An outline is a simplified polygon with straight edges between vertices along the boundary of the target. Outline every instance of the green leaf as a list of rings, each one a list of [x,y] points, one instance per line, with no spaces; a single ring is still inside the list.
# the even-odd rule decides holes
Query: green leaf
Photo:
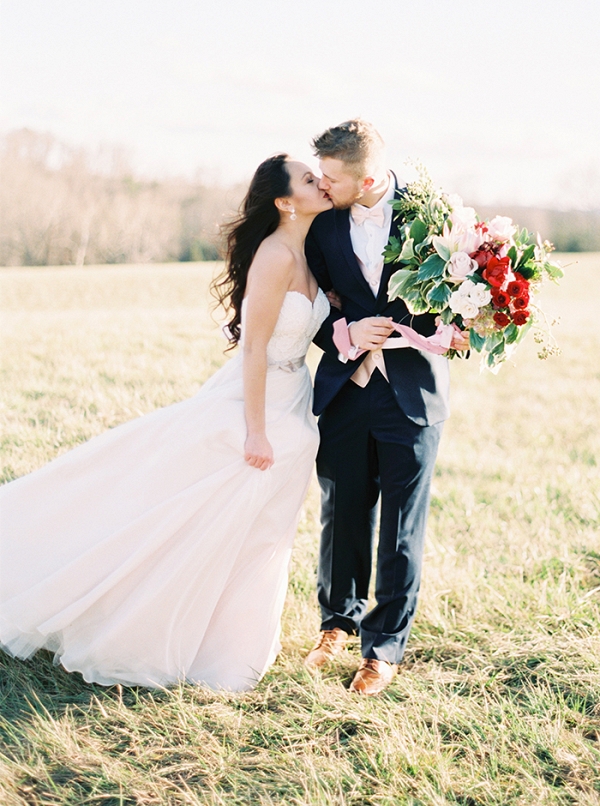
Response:
[[[433,245],[437,253],[446,263],[450,258],[451,253],[447,246],[442,243],[442,239],[438,236],[434,236],[432,240]]]
[[[490,354],[497,356],[501,354],[505,351],[505,342],[504,337],[502,337],[499,343],[495,346],[493,350],[490,351]]]
[[[433,309],[437,312],[446,308],[452,292],[448,285],[443,282],[435,286],[427,293],[427,299]]]
[[[399,261],[406,261],[410,260],[414,258],[414,253],[413,246],[414,242],[412,238],[408,238],[402,246],[402,250],[399,256]]]
[[[507,344],[511,344],[516,341],[519,335],[519,331],[517,326],[513,322],[505,328],[504,333],[505,339]]]
[[[548,261],[544,263],[544,269],[549,276],[554,280],[560,279],[565,275],[562,269],[559,265],[552,263]]]
[[[511,263],[514,267],[517,263],[517,251],[516,249],[513,245],[508,251],[508,255],[511,261]]]
[[[415,315],[429,312],[430,307],[427,301],[423,299],[421,293],[410,292],[406,297],[402,297],[410,313]]]
[[[471,328],[469,334],[470,345],[475,351],[479,352],[483,349],[485,342],[485,337],[480,336],[475,330]]]
[[[504,338],[501,331],[494,331],[485,338],[485,351],[492,353],[499,344],[504,342]]]
[[[501,362],[505,357],[504,353],[499,354],[494,352],[488,354],[486,360],[488,367],[492,368]]]
[[[400,239],[395,236],[390,236],[389,240],[385,247],[383,254],[384,260],[387,263],[396,262],[399,260],[399,256],[402,250],[402,244]]]
[[[517,328],[518,332],[517,337],[515,341],[518,343],[522,341],[522,340],[531,328],[533,326],[534,320],[531,315],[528,321],[524,325]]]
[[[519,273],[525,278],[523,279],[529,280],[536,274],[535,270],[532,266],[521,265],[518,269]]]
[[[522,254],[518,264],[517,269],[521,266],[523,266],[533,257],[535,249],[535,245],[531,244],[524,250]]]
[[[456,314],[448,307],[438,313],[439,314],[443,324],[450,324],[456,320]]]
[[[416,285],[419,284],[416,271],[409,269],[400,269],[390,276],[388,288],[388,299],[391,301],[399,297],[404,298],[407,293],[415,288]]]
[[[422,220],[417,218],[413,222],[410,228],[410,236],[416,244],[420,243],[427,235],[429,231],[428,227]]]
[[[422,264],[418,271],[418,279],[422,281],[434,278],[438,278],[443,276],[445,266],[446,262],[436,254],[432,254]]]

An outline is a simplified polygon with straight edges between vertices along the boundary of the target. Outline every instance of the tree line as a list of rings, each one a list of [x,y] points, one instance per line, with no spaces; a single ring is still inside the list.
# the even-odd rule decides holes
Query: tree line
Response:
[[[92,154],[89,150],[67,146],[52,135],[21,129],[0,137],[0,266],[77,265],[212,260],[222,257],[220,226],[234,215],[245,190],[242,186],[225,187],[185,178],[150,180],[135,176],[122,150],[110,148]],[[554,243],[559,251],[600,251],[600,211],[571,210],[566,211],[511,207],[495,208],[478,208],[483,217],[498,214],[509,215],[520,225],[539,232]]]
[[[181,177],[153,181],[136,177],[122,151],[113,147],[94,154],[87,150],[68,147],[52,136],[24,129],[0,137],[0,265],[11,266],[73,265],[213,260],[221,256],[220,225],[235,213],[244,190],[240,187],[225,188]]]

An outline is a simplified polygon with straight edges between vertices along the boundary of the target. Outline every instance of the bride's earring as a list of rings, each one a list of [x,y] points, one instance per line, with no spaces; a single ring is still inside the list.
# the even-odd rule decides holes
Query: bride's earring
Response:
[[[293,209],[292,207],[290,218],[291,221],[295,221],[297,218],[294,207]]]

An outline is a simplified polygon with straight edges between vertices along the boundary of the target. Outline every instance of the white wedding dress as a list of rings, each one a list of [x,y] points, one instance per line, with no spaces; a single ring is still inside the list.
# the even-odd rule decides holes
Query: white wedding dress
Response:
[[[318,444],[318,428],[311,412],[312,386],[304,358],[312,339],[329,311],[329,303],[320,289],[313,304],[300,292],[287,292],[268,349],[266,404],[267,435],[274,450],[274,466],[263,472],[244,462],[245,428],[241,352],[229,361],[191,399],[166,407],[106,432],[30,474],[0,488],[0,646],[11,654],[25,659],[42,646],[51,650],[67,670],[80,672],[88,682],[156,687],[186,680],[218,689],[243,690],[253,687],[279,653],[279,623],[287,586],[287,571],[299,512],[307,489]]]

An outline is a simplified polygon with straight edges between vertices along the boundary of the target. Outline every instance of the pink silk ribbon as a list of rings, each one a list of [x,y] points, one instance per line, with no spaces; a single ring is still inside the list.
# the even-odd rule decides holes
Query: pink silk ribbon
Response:
[[[394,329],[408,341],[410,347],[427,352],[439,355],[444,354],[450,348],[454,332],[460,333],[460,329],[454,324],[449,325],[439,324],[436,331],[432,336],[426,337],[420,334],[408,326],[396,323],[392,323]],[[367,351],[356,347],[351,344],[348,326],[345,317],[334,322],[333,329],[333,342],[342,356],[354,360]]]

